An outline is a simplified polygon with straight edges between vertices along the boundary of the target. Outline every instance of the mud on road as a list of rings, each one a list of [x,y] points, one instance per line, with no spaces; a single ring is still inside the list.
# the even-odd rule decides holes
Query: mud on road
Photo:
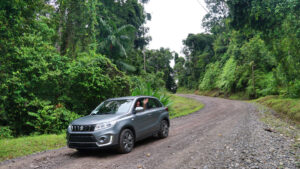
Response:
[[[181,95],[181,96],[195,99],[205,104],[204,108],[190,115],[171,120],[171,126],[168,138],[160,140],[161,139],[150,138],[137,143],[133,151],[128,154],[119,154],[114,151],[108,150],[95,151],[85,154],[81,154],[74,150],[66,148],[44,152],[13,160],[0,163],[0,168],[85,168],[99,168],[103,169],[108,168],[132,169],[137,168],[151,169],[158,168],[158,169],[205,168],[297,168],[296,155],[296,151],[292,149],[293,141],[277,133],[265,131],[265,125],[259,121],[257,116],[258,112],[257,108],[253,105],[249,103],[224,99],[193,95]]]

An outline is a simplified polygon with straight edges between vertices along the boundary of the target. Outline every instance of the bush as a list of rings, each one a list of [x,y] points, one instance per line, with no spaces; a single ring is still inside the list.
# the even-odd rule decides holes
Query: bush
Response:
[[[39,110],[32,112],[28,112],[28,115],[31,116],[26,123],[30,127],[34,128],[34,133],[39,134],[60,133],[67,128],[67,127],[71,121],[79,117],[79,115],[66,109],[62,104],[53,105],[48,101],[43,101],[36,99],[29,104],[29,106],[34,107]]]
[[[234,58],[232,56],[226,63],[224,67],[223,68],[222,73],[220,75],[218,83],[217,81],[217,86],[223,91],[228,93],[232,91],[233,90],[233,86],[235,82],[235,73],[237,64]]]
[[[257,97],[265,96],[269,95],[273,95],[277,94],[277,89],[275,81],[275,79],[272,72],[268,73],[258,72],[257,70],[256,75],[256,80],[257,90],[256,88]]]
[[[289,96],[293,98],[299,98],[300,96],[300,80],[295,80],[294,82],[290,82],[289,91]]]
[[[95,108],[99,103],[109,98],[114,97],[125,96],[130,94],[130,89],[129,78],[117,69],[108,59],[100,55],[96,55],[91,57],[85,56],[76,60],[69,64],[69,67],[66,72],[64,77],[65,79],[65,90],[64,94],[58,99],[66,104],[66,108],[79,114],[84,115],[89,114],[91,110]]]
[[[0,126],[0,139],[8,138],[12,138],[13,137],[12,132],[12,131],[9,126]]]
[[[199,85],[199,90],[211,90],[215,88],[216,88],[216,79],[217,79],[220,72],[219,69],[220,71],[220,66],[219,62],[215,62],[217,63],[212,63],[208,65],[205,73],[204,77]]]

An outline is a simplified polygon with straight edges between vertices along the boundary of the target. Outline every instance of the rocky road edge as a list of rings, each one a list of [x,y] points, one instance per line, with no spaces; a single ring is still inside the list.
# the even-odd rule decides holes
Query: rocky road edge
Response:
[[[223,168],[262,169],[273,169],[275,168],[292,169],[300,168],[300,146],[299,141],[292,137],[287,136],[275,130],[271,131],[267,131],[273,127],[263,122],[259,118],[272,110],[258,104],[244,102],[248,107],[248,112],[234,128],[232,128],[232,132],[228,135],[220,136],[220,141],[212,143],[214,148],[209,155],[210,157],[205,164],[194,168],[202,168],[206,169],[215,168]],[[193,95],[188,95],[191,97],[196,97]]]

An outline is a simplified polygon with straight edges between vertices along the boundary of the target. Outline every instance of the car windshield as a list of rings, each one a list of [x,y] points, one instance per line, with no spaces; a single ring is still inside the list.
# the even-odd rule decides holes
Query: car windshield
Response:
[[[132,104],[133,100],[131,99],[125,99],[123,100],[111,100],[102,102],[96,109],[92,111],[92,114],[95,115],[112,114],[120,114],[127,113],[129,111],[130,107]]]

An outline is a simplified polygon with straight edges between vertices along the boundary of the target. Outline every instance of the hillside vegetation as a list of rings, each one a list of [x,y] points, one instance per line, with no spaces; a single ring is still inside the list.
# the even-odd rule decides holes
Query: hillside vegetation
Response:
[[[181,57],[176,57],[174,70],[178,81],[178,86],[203,92],[212,91],[217,95],[229,96],[238,93],[246,98],[251,99],[271,95],[279,95],[286,98],[300,98],[300,1],[296,0],[252,0],[248,1],[242,0],[205,0],[209,12],[203,19],[203,26],[208,33],[191,34],[183,41],[185,58]]]

